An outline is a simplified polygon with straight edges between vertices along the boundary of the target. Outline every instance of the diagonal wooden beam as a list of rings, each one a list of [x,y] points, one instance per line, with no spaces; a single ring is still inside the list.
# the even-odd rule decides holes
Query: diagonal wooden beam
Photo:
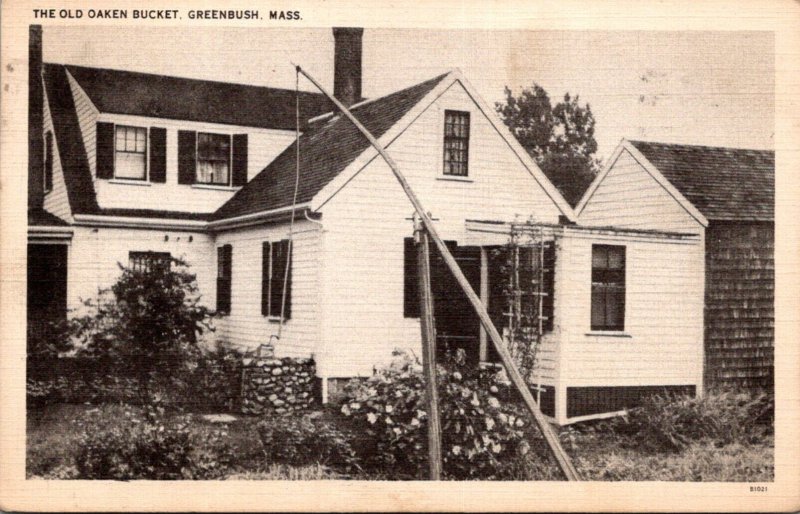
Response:
[[[522,396],[523,400],[538,426],[560,468],[567,480],[576,481],[580,478],[568,455],[561,445],[557,435],[537,405],[525,381],[519,372],[501,336],[494,326],[487,311],[440,236],[426,211],[405,177],[400,171],[396,163],[374,136],[361,124],[347,108],[332,95],[315,79],[297,65],[296,70],[302,74],[320,90],[364,136],[377,151],[389,166],[417,213],[428,234],[439,250],[446,264],[465,293],[481,321],[501,359],[509,377]]]

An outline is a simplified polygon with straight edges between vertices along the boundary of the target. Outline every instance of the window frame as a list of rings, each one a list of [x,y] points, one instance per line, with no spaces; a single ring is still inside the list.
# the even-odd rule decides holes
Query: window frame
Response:
[[[129,268],[135,271],[142,271],[147,272],[151,270],[152,265],[158,262],[166,262],[167,267],[171,270],[172,257],[170,252],[144,251],[129,251]],[[136,260],[142,260],[137,266]]]
[[[280,309],[277,313],[273,313],[273,283],[277,281],[282,289],[283,286],[284,276],[274,277],[275,267],[274,257],[276,245],[285,244],[289,257],[287,265],[289,269],[289,279],[287,285],[287,291],[281,291],[281,299],[285,293],[286,303],[289,307],[283,314],[283,321],[288,321],[291,317],[291,308],[292,282],[291,278],[293,262],[293,245],[289,239],[283,239],[275,241],[262,241],[262,269],[261,312],[262,316],[266,317],[271,321],[282,321]],[[265,252],[268,252],[268,259],[265,259]],[[279,309],[283,300],[277,304]]]
[[[451,179],[459,179],[464,180],[470,178],[469,169],[470,140],[471,132],[471,115],[470,111],[463,111],[451,109],[446,109],[444,112],[443,122],[442,143],[442,176]],[[466,135],[462,136],[448,135],[448,125],[453,125],[453,123],[448,123],[448,118],[452,116],[465,118]],[[454,161],[448,160],[448,141],[464,141],[464,147],[463,151],[464,157],[464,161]],[[449,164],[459,164],[463,165],[463,174],[449,172],[450,168]]]
[[[233,163],[233,135],[228,133],[214,132],[206,132],[196,131],[195,140],[195,175],[193,185],[224,187],[232,187]],[[200,148],[200,140],[202,135],[224,137],[228,139],[227,165],[227,182],[211,182],[200,181],[198,176],[200,168],[201,159],[199,154]],[[203,159],[203,162],[214,162],[213,160]]]
[[[149,127],[145,127],[113,123],[114,130],[113,169],[113,180],[140,182],[149,182],[149,154],[150,150],[149,137]],[[124,153],[137,154],[142,153],[144,157],[144,173],[142,178],[126,177],[118,176],[119,167],[117,157],[117,153]],[[117,131],[121,128],[126,130],[131,129],[144,131],[144,143],[145,147],[143,152],[120,150],[117,149]]]
[[[626,313],[627,279],[627,247],[623,245],[599,244],[592,244],[592,248],[590,260],[591,283],[590,304],[590,331],[595,332],[621,332],[625,331]],[[621,294],[617,306],[620,312],[620,319],[618,324],[610,324],[608,318],[609,293],[615,293]],[[602,294],[602,303],[604,315],[604,324],[594,324],[594,308],[596,295]],[[621,252],[621,268],[610,268],[610,250]],[[605,251],[606,266],[602,268],[595,268],[595,251]],[[595,273],[605,276],[603,281],[599,280]],[[612,280],[613,275],[617,275],[616,279]]]

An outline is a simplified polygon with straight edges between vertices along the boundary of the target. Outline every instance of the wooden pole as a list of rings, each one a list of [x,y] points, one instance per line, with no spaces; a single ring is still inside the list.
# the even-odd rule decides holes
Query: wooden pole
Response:
[[[441,427],[439,413],[436,362],[436,337],[434,319],[434,310],[431,286],[429,241],[424,227],[417,225],[416,230],[418,253],[418,266],[420,297],[420,321],[422,340],[423,367],[426,380],[426,394],[428,417],[428,445],[430,480],[440,480],[442,469],[441,438]]]
[[[538,426],[560,468],[567,480],[576,481],[580,478],[569,457],[561,445],[557,435],[539,409],[525,381],[519,372],[499,333],[494,326],[487,311],[438,233],[432,221],[406,179],[395,162],[373,135],[353,116],[351,112],[304,70],[297,66],[297,70],[316,86],[356,127],[360,131],[386,162],[412,204],[429,236],[436,245],[446,264],[465,293],[480,319],[500,357],[510,379],[521,395],[523,400]]]

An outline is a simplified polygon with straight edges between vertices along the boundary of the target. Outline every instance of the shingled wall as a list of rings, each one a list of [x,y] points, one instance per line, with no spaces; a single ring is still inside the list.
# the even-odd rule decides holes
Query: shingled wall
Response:
[[[706,353],[705,382],[707,388],[730,386],[739,389],[767,389],[772,391],[774,387],[774,224],[750,222],[712,222],[706,232],[706,275],[705,345]]]

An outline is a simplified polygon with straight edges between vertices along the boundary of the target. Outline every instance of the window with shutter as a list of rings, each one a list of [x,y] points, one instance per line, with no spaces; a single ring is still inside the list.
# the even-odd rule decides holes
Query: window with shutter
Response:
[[[230,184],[231,152],[231,136],[224,134],[197,133],[197,158],[195,182],[199,184],[222,185],[226,186]]]
[[[44,192],[47,193],[51,191],[53,186],[53,135],[52,131],[47,131],[45,135],[44,170]]]
[[[217,313],[222,314],[229,314],[231,311],[231,295],[232,273],[232,246],[228,244],[217,248],[218,258],[217,289]]]
[[[289,240],[282,240],[275,242],[263,242],[262,247],[262,296],[261,303],[262,315],[280,319],[282,308],[284,321],[291,318],[292,292],[291,284],[292,278],[292,265],[291,246]]]
[[[118,179],[139,180],[147,180],[147,128],[139,127],[117,125],[115,128],[115,144],[114,177]]]
[[[167,132],[165,128],[154,127],[150,127],[149,132],[150,152],[150,161],[149,178],[151,182],[158,183],[166,183],[166,144]]]
[[[600,245],[592,245],[592,269],[591,310],[591,330],[617,331],[624,330],[625,296],[625,274],[626,262],[624,246]]]

